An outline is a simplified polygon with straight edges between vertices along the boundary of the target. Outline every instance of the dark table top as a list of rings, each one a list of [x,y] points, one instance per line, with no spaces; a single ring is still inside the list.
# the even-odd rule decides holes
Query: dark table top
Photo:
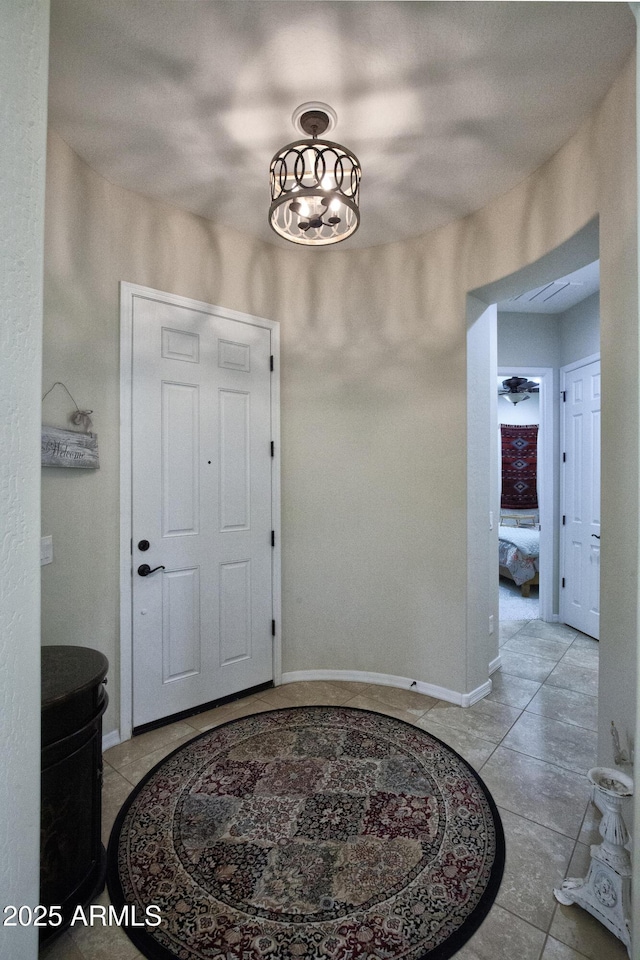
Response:
[[[70,696],[92,688],[103,681],[108,669],[108,660],[102,653],[91,648],[67,645],[53,645],[41,647],[41,672],[42,706],[49,706],[63,701]]]

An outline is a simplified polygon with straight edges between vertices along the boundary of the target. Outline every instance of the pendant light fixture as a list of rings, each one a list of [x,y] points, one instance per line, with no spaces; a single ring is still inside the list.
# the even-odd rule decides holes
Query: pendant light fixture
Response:
[[[360,223],[359,198],[361,171],[359,160],[351,151],[337,143],[318,138],[334,128],[337,117],[332,108],[321,102],[309,102],[297,107],[292,118],[294,126],[307,137],[288,144],[275,154],[270,165],[271,199],[269,222],[275,232],[291,242],[311,246],[330,245],[344,240],[356,231]]]
[[[526,400],[530,398],[530,394],[521,392],[515,393],[502,394],[506,400],[510,401],[514,405],[522,401]]]

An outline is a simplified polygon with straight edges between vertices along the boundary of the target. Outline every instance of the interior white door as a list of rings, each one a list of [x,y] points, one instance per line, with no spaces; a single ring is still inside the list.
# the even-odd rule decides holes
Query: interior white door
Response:
[[[132,506],[133,728],[228,696],[273,679],[272,631],[271,406],[270,370],[271,336],[268,328],[153,299],[135,297],[133,311],[132,454]]]
[[[577,366],[573,365],[563,371],[563,395],[565,399],[562,405],[564,450],[563,475],[563,490],[562,560],[560,600],[561,620],[594,638],[599,639],[600,593],[600,440],[601,384],[600,359]]]

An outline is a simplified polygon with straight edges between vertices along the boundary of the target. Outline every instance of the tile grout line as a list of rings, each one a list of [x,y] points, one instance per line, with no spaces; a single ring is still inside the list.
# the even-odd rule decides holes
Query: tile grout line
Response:
[[[568,860],[564,876],[567,876],[571,866],[571,863],[576,853],[580,839],[589,810],[590,806],[590,801],[587,801],[585,805],[585,810],[581,820],[579,828],[576,837],[568,837],[566,838],[573,841],[572,850]],[[563,661],[579,634],[577,634],[568,646],[567,649],[557,662],[550,674],[541,683],[539,689],[523,709],[522,714],[526,713],[531,716],[535,716],[535,714],[527,709],[535,697],[546,684],[549,677],[558,664]],[[550,931],[551,931],[559,906],[559,905],[556,901],[548,927],[545,933],[545,939],[540,952],[538,960],[542,960],[544,956],[549,939],[551,935]],[[548,687],[555,689],[573,693],[582,693],[582,691],[572,690],[571,688],[559,686],[555,684],[548,684]],[[522,814],[514,811],[508,811],[517,816],[522,816]],[[528,821],[537,825],[536,821],[532,821],[527,817],[523,817]],[[583,954],[576,950],[576,954],[582,958]],[[588,729],[576,724],[573,725],[581,729]],[[567,837],[559,831],[553,831],[558,833],[560,836]],[[514,748],[505,746],[504,749],[511,750]],[[557,718],[546,717],[544,718],[553,720]],[[508,810],[508,807],[503,805],[504,810]],[[517,635],[520,631],[509,638],[510,639]],[[522,756],[530,756],[527,754],[519,754]],[[585,696],[591,696],[588,694],[581,694]],[[571,664],[571,661],[566,661],[566,663]],[[530,656],[536,656],[533,652]],[[513,752],[519,753],[519,751],[513,750]],[[551,763],[553,767],[558,765]],[[562,770],[566,768],[556,767]],[[551,761],[542,761],[543,762],[548,763]],[[562,944],[565,941],[559,940]],[[543,659],[545,658],[538,657],[538,659]],[[565,721],[556,721],[557,722],[567,722]],[[571,773],[576,771],[567,771]],[[544,829],[553,829],[548,827]],[[568,944],[564,944],[567,946],[572,946]],[[502,741],[500,745],[504,745]],[[539,758],[531,758],[535,760]],[[526,678],[518,678],[521,679],[528,679]],[[594,698],[597,702],[597,697]],[[543,717],[545,715],[538,715]]]
[[[572,727],[597,734],[597,729],[595,730],[591,727],[587,727],[581,724],[576,723],[569,720],[560,720],[556,717],[555,717],[529,710],[526,706],[523,712],[527,713],[530,716],[534,716],[560,723],[564,723]],[[561,690],[565,688],[557,688]]]
[[[523,757],[554,767],[558,771],[566,773],[571,773],[586,780],[586,773],[579,772],[566,767],[563,767],[553,761],[544,759],[531,754],[524,753],[510,745],[505,745],[501,742],[498,746],[502,746],[504,749]]]
[[[521,812],[516,812],[511,810],[503,804],[496,804],[497,807],[531,824],[535,827],[539,827],[574,843],[574,847],[581,842],[579,839],[580,834],[575,838],[567,834],[563,833],[559,829],[542,824],[532,819]],[[575,850],[574,848],[568,861],[573,857]],[[579,831],[582,832],[582,825]],[[567,869],[570,868],[568,863]]]

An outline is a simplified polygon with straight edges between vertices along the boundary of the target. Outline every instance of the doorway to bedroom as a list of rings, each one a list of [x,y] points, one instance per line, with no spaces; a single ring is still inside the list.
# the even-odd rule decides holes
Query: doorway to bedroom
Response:
[[[568,455],[569,439],[564,428],[564,372],[599,354],[599,260],[594,260],[574,271],[497,303],[498,475],[500,512],[499,543],[499,620],[536,620],[572,622],[567,616],[567,590],[579,605],[598,608],[597,591],[590,588],[599,577],[599,538],[588,542],[579,570],[573,548],[580,538],[573,536],[568,544],[563,518],[572,523],[577,507],[570,504],[573,455]],[[599,459],[599,421],[587,420],[582,402],[575,423],[589,447],[582,459]],[[599,531],[599,486],[592,499]]]
[[[541,513],[545,513],[544,497],[547,492],[543,446],[544,432],[540,432],[542,378],[530,370],[499,366],[497,382],[498,399],[497,408],[498,442],[499,525],[498,529],[499,599],[499,621],[528,621],[540,618],[540,545]]]
[[[498,403],[508,405],[498,395],[498,385],[513,375],[526,375],[525,382],[540,375],[540,410],[538,471],[547,470],[547,480],[537,476],[540,501],[540,572],[538,620],[557,625],[562,615],[559,599],[563,573],[560,546],[562,525],[561,494],[562,477],[560,437],[560,386],[562,367],[599,352],[600,329],[599,302],[599,226],[596,217],[567,241],[517,272],[469,292],[467,302],[467,645],[472,665],[488,664],[489,677],[500,665],[500,642],[505,634],[499,612],[498,531],[500,515],[500,457]],[[532,399],[514,405],[526,410]]]

